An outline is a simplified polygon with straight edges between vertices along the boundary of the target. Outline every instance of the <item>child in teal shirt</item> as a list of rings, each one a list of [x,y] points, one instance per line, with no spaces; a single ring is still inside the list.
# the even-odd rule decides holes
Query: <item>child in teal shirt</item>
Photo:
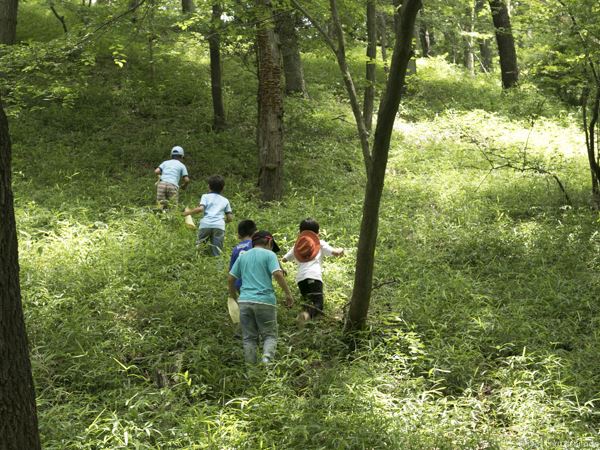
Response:
[[[258,231],[252,237],[252,249],[240,254],[230,271],[228,279],[229,296],[238,301],[240,309],[240,321],[242,329],[244,355],[246,363],[256,363],[259,336],[263,342],[263,351],[262,362],[267,363],[271,361],[275,354],[277,343],[277,319],[276,298],[272,283],[273,277],[283,290],[285,294],[287,307],[291,307],[294,301],[274,251],[279,249],[272,236],[268,231]],[[236,279],[243,279],[239,295],[235,285]]]

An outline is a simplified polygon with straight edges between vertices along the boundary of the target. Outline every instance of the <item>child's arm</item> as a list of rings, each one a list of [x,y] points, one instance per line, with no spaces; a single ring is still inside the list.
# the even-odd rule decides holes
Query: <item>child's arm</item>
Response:
[[[192,209],[188,209],[182,213],[183,216],[194,215],[192,214],[202,213],[204,210],[204,205],[201,205],[197,207]]]
[[[230,212],[225,214],[225,222],[228,223],[233,221],[233,213]]]
[[[273,272],[273,276],[285,294],[286,300],[286,305],[288,308],[293,306],[294,302],[291,292],[288,286],[282,271],[278,270]]]
[[[181,187],[182,190],[185,190],[190,182],[190,180],[188,176],[184,176],[182,179],[182,183],[180,187]]]
[[[228,277],[228,288],[229,296],[235,300],[237,300],[239,294],[235,286],[235,283],[237,279],[233,275],[229,274]]]
[[[344,249],[342,248],[336,248],[332,249],[332,255],[338,257],[343,256],[344,254]]]

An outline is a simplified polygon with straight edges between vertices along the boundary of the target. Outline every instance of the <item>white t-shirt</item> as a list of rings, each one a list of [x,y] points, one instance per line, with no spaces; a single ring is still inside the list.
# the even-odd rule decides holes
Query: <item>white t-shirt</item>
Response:
[[[313,279],[322,281],[322,269],[321,264],[324,256],[333,256],[333,248],[326,242],[320,239],[320,250],[315,258],[306,262],[299,262],[295,257],[294,252],[294,248],[291,248],[284,256],[285,261],[298,261],[299,267],[296,276],[296,282],[299,282],[305,279]]]

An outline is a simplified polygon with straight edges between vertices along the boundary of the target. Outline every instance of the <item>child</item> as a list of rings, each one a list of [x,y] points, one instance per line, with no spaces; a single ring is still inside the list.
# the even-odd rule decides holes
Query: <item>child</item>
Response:
[[[238,238],[240,242],[233,248],[230,260],[229,269],[231,269],[238,258],[241,254],[251,249],[252,247],[252,236],[257,230],[255,223],[251,220],[244,220],[238,223]],[[236,290],[239,292],[242,284],[242,279],[240,278],[235,281]]]
[[[307,218],[300,223],[299,230],[300,232],[294,247],[288,251],[282,260],[284,262],[297,260],[299,266],[296,278],[300,292],[306,304],[303,311],[298,315],[298,319],[301,323],[317,316],[323,311],[324,300],[321,263],[324,256],[342,256],[344,252],[343,248],[333,248],[326,242],[319,239],[319,224],[313,218]]]
[[[155,169],[155,173],[159,178],[157,185],[157,202],[161,205],[163,209],[167,209],[170,203],[175,205],[178,201],[179,182],[183,177],[183,183],[180,189],[185,189],[190,181],[186,167],[181,161],[184,156],[184,149],[179,146],[174,146],[171,151],[171,155],[172,159],[164,161]]]
[[[184,211],[183,216],[199,213],[204,213],[203,217],[200,221],[196,245],[210,241],[210,251],[213,256],[218,256],[222,253],[225,228],[225,223],[231,222],[233,218],[232,210],[229,201],[221,193],[224,188],[224,179],[218,175],[214,175],[208,178],[209,193],[202,195],[198,207],[193,209]]]
[[[263,342],[263,353],[262,362],[267,363],[271,361],[275,354],[277,342],[277,320],[276,297],[273,289],[272,278],[274,278],[285,293],[286,307],[291,307],[293,303],[291,292],[286,282],[275,253],[279,249],[269,231],[257,231],[252,237],[252,249],[240,254],[229,273],[228,280],[229,295],[239,303],[240,311],[240,321],[242,329],[244,356],[247,363],[256,363],[259,335]],[[243,278],[240,294],[235,287],[235,281]]]

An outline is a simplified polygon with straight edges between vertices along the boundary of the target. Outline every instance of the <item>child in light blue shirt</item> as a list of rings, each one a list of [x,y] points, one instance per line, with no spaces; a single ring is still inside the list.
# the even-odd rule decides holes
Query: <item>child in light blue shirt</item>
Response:
[[[184,212],[184,216],[192,214],[200,213],[204,214],[199,223],[198,234],[196,244],[209,243],[211,255],[218,256],[222,253],[224,240],[225,224],[233,220],[233,213],[228,199],[221,195],[224,188],[224,179],[218,175],[212,175],[208,180],[209,193],[202,195],[198,207]]]
[[[176,204],[178,200],[178,193],[180,186],[180,180],[184,180],[180,189],[185,189],[190,181],[186,167],[182,162],[184,155],[184,149],[179,146],[174,146],[171,151],[171,155],[172,159],[164,161],[154,170],[159,179],[157,183],[157,203],[161,205],[163,209],[167,209],[170,204]]]

